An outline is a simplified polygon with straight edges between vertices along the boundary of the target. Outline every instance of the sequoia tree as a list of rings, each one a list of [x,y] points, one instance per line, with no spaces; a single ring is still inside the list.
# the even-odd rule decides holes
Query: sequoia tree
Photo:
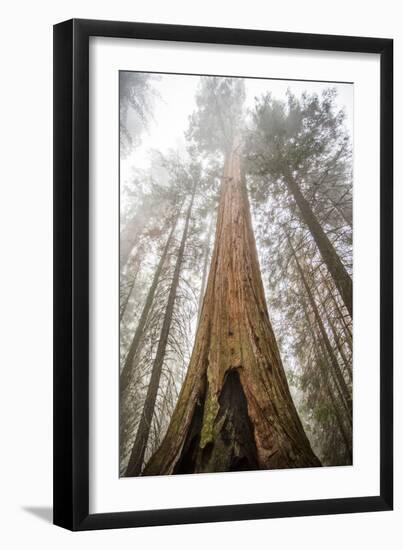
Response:
[[[205,149],[224,157],[224,165],[214,247],[204,299],[189,367],[167,432],[159,448],[145,467],[144,475],[320,466],[307,438],[292,399],[268,313],[251,220],[249,204],[242,165],[239,122],[244,94],[242,80],[210,78],[203,80],[197,100],[199,110],[192,118],[192,137]]]

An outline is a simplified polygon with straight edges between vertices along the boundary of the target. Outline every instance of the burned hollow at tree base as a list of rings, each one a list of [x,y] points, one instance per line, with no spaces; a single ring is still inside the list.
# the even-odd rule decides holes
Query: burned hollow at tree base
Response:
[[[180,458],[174,470],[175,474],[255,470],[259,469],[256,447],[253,434],[253,427],[248,415],[246,399],[242,388],[237,370],[233,369],[227,373],[223,388],[219,400],[219,409],[215,421],[214,430],[217,434],[216,438],[201,448],[201,432],[204,408],[201,404],[196,406],[188,435]]]

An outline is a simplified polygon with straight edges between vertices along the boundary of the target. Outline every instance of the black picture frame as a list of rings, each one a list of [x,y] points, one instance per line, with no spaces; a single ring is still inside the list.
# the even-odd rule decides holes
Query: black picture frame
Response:
[[[393,268],[393,39],[335,36],[249,30],[72,19],[54,26],[54,524],[72,530],[84,530],[208,522],[391,510],[393,503]],[[248,504],[94,514],[89,513],[89,209],[89,40],[91,36],[271,47],[381,54],[380,187],[381,207],[380,328],[380,491],[377,495],[351,498]]]

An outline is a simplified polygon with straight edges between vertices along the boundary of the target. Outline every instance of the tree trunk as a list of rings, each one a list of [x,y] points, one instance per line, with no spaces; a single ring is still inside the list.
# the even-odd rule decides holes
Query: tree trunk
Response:
[[[136,241],[139,235],[143,230],[146,224],[147,218],[144,212],[137,212],[127,223],[122,230],[120,236],[120,269],[122,270],[126,264],[133,249],[136,243]]]
[[[333,207],[339,214],[345,223],[352,229],[352,209],[349,209],[348,214],[344,209],[344,208],[340,206],[340,203],[346,194],[350,192],[350,190],[348,190],[339,198],[337,202],[327,195],[326,195],[328,199],[331,203]]]
[[[346,337],[346,340],[351,352],[352,348],[352,333],[350,327],[346,321],[345,317],[342,312],[336,298],[326,277],[322,275],[322,271],[320,271],[333,304],[337,311],[339,319],[343,326],[343,331]]]
[[[320,462],[313,453],[292,400],[268,314],[251,221],[248,198],[241,172],[239,152],[234,148],[226,157],[213,254],[207,286],[193,351],[186,377],[166,435],[159,449],[151,458],[144,471],[146,475],[320,466]]]
[[[287,239],[295,262],[306,292],[319,329],[321,334],[324,345],[330,360],[330,364],[340,389],[349,419],[350,423],[352,422],[352,400],[350,391],[346,383],[335,355],[327,333],[314,298],[311,290],[297,256],[288,233],[287,235]]]
[[[199,322],[201,314],[203,302],[208,271],[208,262],[210,249],[210,245],[211,237],[213,229],[213,222],[215,217],[213,212],[209,223],[208,232],[204,243],[203,258],[203,267],[201,287],[198,305],[198,322]]]
[[[131,376],[132,364],[143,335],[147,319],[152,306],[155,294],[161,274],[170,246],[172,239],[180,214],[180,209],[179,209],[174,221],[170,232],[161,256],[150,287],[147,296],[135,333],[125,360],[124,366],[120,375],[120,394],[122,395],[128,386]]]
[[[325,365],[327,364],[326,359],[326,351],[323,347],[323,343],[318,338],[312,325],[305,299],[303,297],[302,301],[302,305],[311,336],[313,344],[315,347],[315,355],[317,363],[318,364],[321,378],[324,384],[331,403],[332,407],[341,436],[345,445],[347,453],[352,463],[352,442],[344,424],[342,416],[331,385],[329,369]]]
[[[302,220],[308,227],[313,237],[323,259],[326,264],[331,275],[348,311],[352,318],[352,280],[345,268],[333,246],[317,219],[308,202],[303,195],[297,183],[291,173],[287,173],[285,180],[288,188],[298,206]]]
[[[173,276],[162,326],[156,354],[154,360],[147,392],[140,421],[125,476],[136,476],[140,474],[148,441],[154,410],[158,391],[168,338],[172,320],[174,306],[184,254],[185,246],[187,238],[191,213],[192,210],[196,187],[194,186],[187,213],[181,241],[179,248]]]
[[[339,354],[342,360],[348,375],[350,382],[352,382],[352,369],[351,360],[348,359],[343,349],[343,343],[340,341],[339,332],[336,328],[329,314],[326,311],[326,318],[332,332],[334,341],[336,345]]]
[[[141,263],[140,258],[139,260],[138,256],[139,253],[137,251],[136,256],[134,262],[136,265],[137,263],[136,268],[131,281],[124,301],[120,310],[119,320],[122,321],[124,316],[134,287],[136,282],[139,271],[140,271]]]
[[[336,398],[331,387],[330,382],[324,367],[323,368],[323,363],[325,360],[325,356],[321,356],[319,359],[321,366],[321,372],[324,383],[331,402],[333,411],[335,415],[337,424],[345,446],[347,455],[348,455],[351,465],[353,459],[352,440],[348,433],[343,421],[342,415],[340,411],[338,403],[336,402]]]

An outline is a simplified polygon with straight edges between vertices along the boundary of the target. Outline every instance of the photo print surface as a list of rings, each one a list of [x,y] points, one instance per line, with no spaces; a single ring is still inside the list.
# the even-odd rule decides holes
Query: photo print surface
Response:
[[[119,460],[121,477],[186,474],[352,465],[353,458],[352,242],[352,160],[353,84],[120,71],[119,75],[120,149],[120,339]]]

